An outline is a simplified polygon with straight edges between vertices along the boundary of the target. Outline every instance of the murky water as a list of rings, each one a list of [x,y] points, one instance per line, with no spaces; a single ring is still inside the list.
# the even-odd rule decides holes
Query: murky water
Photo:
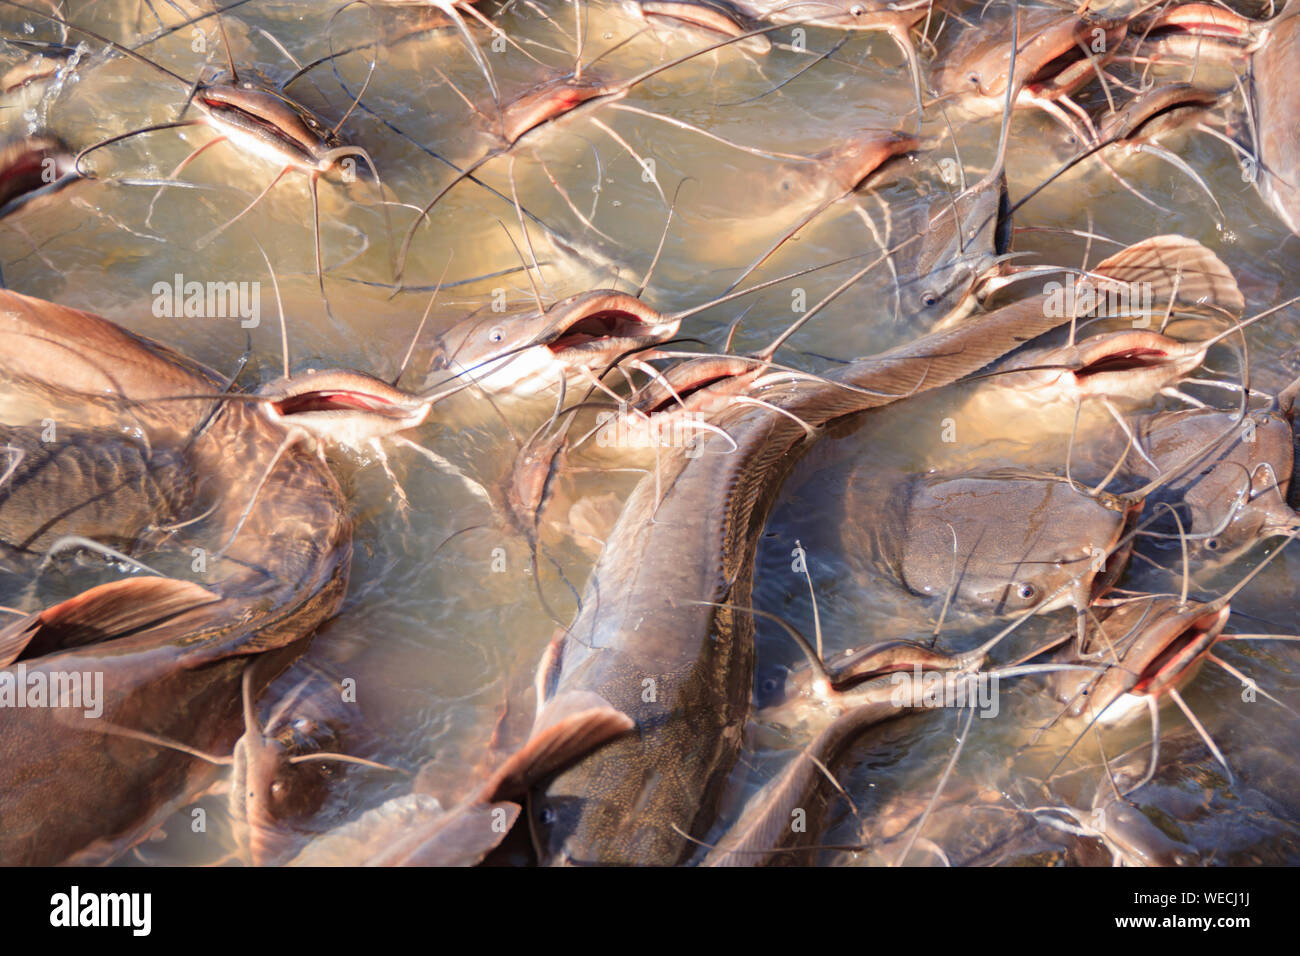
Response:
[[[0,222],[0,262],[6,287],[97,312],[229,374],[247,351],[246,387],[281,374],[280,329],[260,242],[276,272],[286,309],[290,367],[353,367],[392,380],[439,278],[446,277],[402,384],[411,390],[439,380],[429,365],[434,335],[496,301],[513,313],[590,287],[639,288],[668,230],[643,298],[664,313],[706,304],[818,204],[783,186],[781,159],[749,153],[663,121],[671,117],[759,151],[812,156],[867,128],[910,129],[911,87],[901,54],[886,38],[858,34],[806,71],[841,38],[834,30],[774,31],[775,49],[760,58],[730,47],[703,54],[633,87],[619,103],[557,121],[457,185],[414,232],[398,293],[391,288],[394,263],[418,211],[463,168],[498,148],[490,133],[491,93],[460,37],[446,29],[370,46],[383,27],[366,8],[258,0],[224,16],[236,69],[284,81],[299,63],[357,46],[294,83],[292,94],[365,148],[379,170],[383,192],[363,168],[318,182],[327,312],[316,289],[311,195],[305,175],[290,172],[250,211],[231,222],[276,176],[276,167],[223,143],[207,150],[170,185],[157,184],[213,133],[200,125],[145,133],[88,154],[95,176]],[[346,752],[412,771],[433,759],[442,797],[463,795],[503,713],[501,748],[519,744],[531,722],[533,669],[555,628],[537,596],[535,571],[551,608],[567,617],[636,472],[611,472],[612,456],[590,444],[570,455],[571,468],[546,504],[537,569],[526,544],[465,480],[408,449],[390,450],[392,469],[411,506],[404,508],[379,462],[330,453],[356,520],[355,554],[345,606],[263,700],[277,700],[314,673],[355,687],[355,703],[314,703]],[[1060,472],[1070,425],[1049,437],[1032,420],[976,400],[976,384],[897,404],[826,437],[785,485],[759,550],[754,604],[813,632],[807,583],[791,566],[796,539],[806,551],[828,653],[891,637],[930,640],[940,608],[865,568],[841,534],[848,476],[864,459],[883,473],[951,472],[1010,465]],[[1250,314],[1297,293],[1296,243],[1256,193],[1227,144],[1186,129],[1166,140],[1211,185],[1225,218],[1183,174],[1147,154],[1113,159],[1116,169],[1161,209],[1138,199],[1095,163],[1084,163],[1016,211],[1014,248],[1026,261],[1084,266],[1150,234],[1179,233],[1204,241],[1238,277]],[[688,318],[680,334],[718,350],[735,324],[734,350],[758,349],[870,259],[907,236],[904,213],[945,194],[955,159],[971,182],[984,175],[996,152],[1000,118],[955,105],[926,111],[921,151],[892,161],[864,190],[828,208],[756,271],[748,283],[859,256]],[[1262,698],[1246,704],[1237,680],[1210,665],[1185,695],[1238,774],[1231,784],[1211,765],[1163,788],[1153,811],[1210,858],[1214,839],[1226,846],[1214,862],[1295,861],[1293,714]],[[210,19],[139,48],[175,78],[86,40],[77,69],[13,97],[0,117],[7,135],[50,129],[77,149],[133,129],[175,121],[193,78],[224,68],[225,48]],[[580,46],[570,4],[505,3],[486,10],[512,43],[495,50],[487,30],[475,28],[504,100],[581,61],[586,73],[613,82],[707,45],[710,36],[645,22],[620,3],[583,2]],[[865,821],[900,795],[932,793],[963,718],[948,712],[910,716],[864,736],[839,774],[861,817],[836,804],[825,843],[863,843]],[[1080,730],[1059,727],[1030,742],[1056,710],[1038,678],[1007,682],[998,719],[975,721],[947,793],[1008,791],[1017,779],[1046,775]],[[412,438],[489,488],[504,480],[514,447],[550,416],[554,393],[527,403],[499,396],[496,412],[468,393],[440,405]],[[878,268],[820,313],[782,352],[783,360],[810,371],[887,348],[924,332],[895,311],[889,270]],[[1012,201],[1036,186],[1079,146],[1056,120],[1025,109],[1013,121],[1006,165]],[[194,280],[259,284],[259,321],[157,315],[155,284]],[[1280,558],[1233,603],[1237,630],[1287,632],[1294,628],[1300,556]],[[208,797],[209,833],[192,833],[192,807],[183,808],[139,854],[153,863],[205,863],[228,851],[224,803]],[[300,826],[319,832],[406,788],[402,778],[349,767],[332,772],[327,801]],[[1300,707],[1300,662],[1290,644],[1222,645],[1221,655],[1290,707]],[[1300,367],[1290,310],[1248,330],[1252,377],[1265,389],[1287,382]],[[1221,808],[1260,794],[1275,816],[1230,834],[1179,823],[1175,797],[1200,789]],[[133,47],[157,25],[133,0],[73,6],[72,20]],[[756,694],[799,656],[777,627],[758,623]],[[970,647],[1001,625],[954,614],[939,633],[943,647]],[[1122,586],[1176,591],[1179,569],[1166,552],[1161,570],[1136,561]],[[755,746],[735,775],[739,795],[754,791],[784,756]],[[1243,576],[1275,543],[1218,573],[1194,579],[1195,592],[1212,597]],[[1000,657],[1073,625],[1068,613],[1033,622]],[[3,9],[4,36],[56,39],[57,29]],[[1146,739],[1142,723],[1103,733],[1104,752],[1115,756]],[[1097,763],[1097,742],[1089,734],[1063,761],[1065,771]],[[931,30],[940,57],[964,24],[939,17]],[[1238,375],[1232,350],[1217,348],[1208,364],[1229,379]],[[1198,83],[1231,85],[1230,72],[1202,63]],[[1140,65],[1113,64],[1114,86],[1139,81]],[[1064,860],[1072,838],[1062,834],[1059,853],[1025,852],[1031,863]],[[1088,110],[1103,107],[1106,93],[1095,83],[1079,99]],[[835,858],[884,863],[896,849]],[[1160,79],[1186,80],[1190,68],[1163,64]],[[25,56],[15,44],[0,44],[4,67]],[[536,255],[536,293],[519,267]],[[1164,709],[1166,731],[1186,723],[1174,708]],[[1197,392],[1226,408],[1233,399]]]

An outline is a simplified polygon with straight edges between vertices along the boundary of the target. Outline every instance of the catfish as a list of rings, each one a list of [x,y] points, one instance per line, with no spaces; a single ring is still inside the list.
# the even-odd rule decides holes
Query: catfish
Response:
[[[7,624],[0,634],[0,674],[102,674],[102,713],[92,716],[66,707],[0,708],[0,859],[7,863],[107,862],[144,838],[165,816],[209,785],[214,772],[190,756],[110,733],[109,725],[171,739],[210,753],[231,746],[240,731],[239,687],[245,667],[262,654],[271,657],[259,678],[268,681],[304,649],[316,626],[333,614],[342,600],[350,563],[352,526],[337,481],[320,459],[293,451],[280,457],[265,479],[267,493],[242,517],[249,491],[283,439],[279,429],[241,404],[209,402],[149,402],[150,397],[219,392],[225,383],[215,372],[92,314],[6,291],[0,293],[0,379],[5,383],[0,415],[13,423],[51,414],[75,427],[55,459],[79,455],[92,468],[68,468],[32,459],[49,483],[32,507],[63,512],[66,532],[102,533],[106,515],[127,521],[115,532],[125,541],[163,533],[189,566],[193,547],[202,549],[208,569],[195,580],[139,575],[102,584]],[[88,504],[106,489],[124,497],[120,476],[140,467],[141,453],[113,433],[126,423],[156,453],[177,454],[191,478],[177,514],[167,495],[153,495],[155,505],[98,510]],[[105,443],[97,450],[87,431],[105,429]]]

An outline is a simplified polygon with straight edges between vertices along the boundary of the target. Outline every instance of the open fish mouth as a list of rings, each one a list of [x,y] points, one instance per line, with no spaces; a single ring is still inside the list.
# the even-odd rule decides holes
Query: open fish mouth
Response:
[[[422,397],[403,392],[378,379],[363,373],[340,370],[309,370],[290,379],[272,382],[260,391],[266,403],[268,417],[286,426],[297,426],[333,439],[350,432],[355,440],[364,432],[377,436],[416,426],[426,417],[431,403]]]
[[[1145,32],[1146,38],[1153,41],[1170,38],[1193,37],[1237,42],[1247,46],[1253,39],[1251,21],[1225,8],[1217,7],[1207,3],[1188,3],[1179,5],[1152,18],[1149,27]]]
[[[553,81],[542,84],[522,94],[503,108],[502,122],[502,134],[507,142],[513,143],[531,130],[572,110],[583,103],[611,92],[611,88],[605,83],[593,77],[569,77],[562,80],[558,85]]]
[[[634,403],[636,409],[647,416],[660,416],[679,411],[704,412],[712,411],[719,400],[725,402],[735,392],[726,386],[734,384],[739,390],[753,377],[746,373],[757,373],[762,367],[761,363],[741,358],[718,358],[693,361],[670,370],[663,377],[647,386],[641,399]]]
[[[0,147],[0,217],[15,211],[36,195],[55,191],[67,185],[79,177],[75,170],[73,153],[60,140],[49,136],[32,136]]]
[[[1200,353],[1195,345],[1152,332],[1132,331],[1099,335],[1074,346],[1048,349],[1027,357],[1015,368],[1007,370],[1013,374],[1005,384],[1038,401],[1075,400],[1091,395],[1141,398],[1176,380],[1199,364]]]
[[[405,412],[380,396],[353,391],[321,390],[304,392],[270,404],[281,417],[317,412],[354,411],[376,412],[382,414],[400,415]]]
[[[1085,343],[1078,351],[1078,366],[1072,370],[1071,376],[1077,388],[1085,392],[1092,390],[1121,394],[1130,389],[1142,392],[1144,382],[1153,375],[1162,379],[1167,376],[1175,378],[1184,371],[1188,371],[1200,362],[1195,347],[1157,333],[1147,332],[1123,332],[1102,337],[1091,343]]]
[[[1230,613],[1229,607],[1225,606],[1216,610],[1176,613],[1156,623],[1138,636],[1121,661],[1097,679],[1092,688],[1074,702],[1070,711],[1073,716],[1080,716],[1087,712],[1099,715],[1099,721],[1109,724],[1125,721],[1145,706],[1147,698],[1158,698],[1167,691],[1177,688],[1191,678],[1220,635]]]
[[[1097,374],[1128,371],[1166,364],[1170,354],[1161,349],[1138,347],[1107,352],[1074,372],[1075,379],[1081,380]]]
[[[1204,614],[1196,618],[1178,632],[1149,660],[1138,674],[1138,680],[1131,691],[1136,694],[1155,694],[1189,676],[1193,666],[1201,660],[1217,638],[1230,612],[1225,608],[1218,611]]]
[[[641,0],[638,8],[645,19],[657,18],[677,21],[686,25],[724,36],[737,37],[754,29],[757,23],[749,20],[725,4],[705,2],[685,2],[681,0]],[[771,42],[766,35],[757,35],[741,41],[738,45],[741,49],[752,53],[765,54],[771,50]]]
[[[623,353],[666,341],[676,333],[680,322],[665,317],[636,298],[620,293],[596,293],[577,297],[560,307],[560,313],[545,346],[558,361],[571,368],[592,367],[597,363],[614,361]]]

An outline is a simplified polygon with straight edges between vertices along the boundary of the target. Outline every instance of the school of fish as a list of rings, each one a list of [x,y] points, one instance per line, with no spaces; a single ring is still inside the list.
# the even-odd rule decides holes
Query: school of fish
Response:
[[[363,0],[0,0],[0,865],[1223,865],[1300,863],[1300,659],[1296,405],[1300,380],[1300,144],[1300,0]]]

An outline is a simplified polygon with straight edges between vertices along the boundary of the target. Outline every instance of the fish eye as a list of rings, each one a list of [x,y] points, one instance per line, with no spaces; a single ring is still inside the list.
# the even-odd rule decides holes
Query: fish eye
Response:
[[[1035,596],[1036,590],[1032,584],[1025,583],[1018,586],[1016,593],[1017,593],[1019,597],[1025,600],[1030,600]]]
[[[1217,538],[1210,538],[1205,540],[1203,547],[1209,551],[1217,551],[1221,545]]]
[[[936,293],[928,291],[922,295],[921,299],[922,305],[928,308],[934,306],[940,300]]]
[[[967,76],[967,80],[972,84],[976,86],[980,85],[980,75],[976,72],[972,72]]]
[[[763,691],[766,693],[774,693],[778,688],[778,683],[776,679],[772,677],[770,677],[763,681],[761,686]]]
[[[504,329],[499,326],[493,328],[489,331],[488,336],[489,340],[494,343],[499,343],[504,340],[505,336]]]
[[[866,9],[864,5],[860,4],[853,4],[849,9],[850,14],[855,17],[860,17],[866,14]]]
[[[549,825],[555,822],[556,815],[554,809],[548,806],[544,806],[539,813],[539,821],[544,825]]]

